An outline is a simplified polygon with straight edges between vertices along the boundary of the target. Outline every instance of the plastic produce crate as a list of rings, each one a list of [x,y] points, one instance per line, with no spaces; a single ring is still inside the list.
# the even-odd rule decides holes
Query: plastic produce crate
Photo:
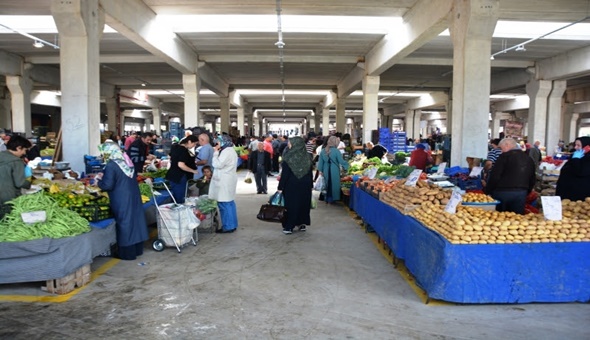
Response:
[[[108,205],[91,205],[93,206],[71,207],[68,208],[76,212],[81,216],[86,219],[90,222],[104,220],[113,217],[112,211]]]

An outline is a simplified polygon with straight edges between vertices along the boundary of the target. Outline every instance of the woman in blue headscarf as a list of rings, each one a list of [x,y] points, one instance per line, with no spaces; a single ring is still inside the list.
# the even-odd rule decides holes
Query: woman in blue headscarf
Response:
[[[238,155],[233,148],[233,144],[230,136],[224,134],[217,138],[214,148],[214,153],[212,161],[212,165],[215,170],[212,177],[209,190],[209,197],[213,199],[217,200],[220,212],[222,227],[216,232],[221,233],[230,233],[235,231],[238,227],[237,210],[235,203],[235,198],[237,183],[237,171],[236,173]]]
[[[104,153],[110,154],[109,160],[102,173],[97,174],[98,186],[104,191],[108,193],[110,201],[110,206],[115,218],[118,250],[118,257],[124,260],[134,260],[139,256],[143,254],[143,244],[149,237],[138,184],[134,175],[133,163],[126,154],[122,152],[120,147],[114,143],[105,143],[102,149]]]

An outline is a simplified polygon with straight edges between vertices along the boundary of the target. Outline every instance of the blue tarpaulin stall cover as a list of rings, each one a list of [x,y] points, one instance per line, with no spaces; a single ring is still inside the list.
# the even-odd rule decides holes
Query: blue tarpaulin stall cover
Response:
[[[430,298],[460,303],[517,303],[540,302],[590,302],[590,242],[459,245],[452,244],[439,234],[425,227],[415,219],[376,199],[354,186],[351,191],[351,208],[368,223],[389,246],[397,257],[404,260],[407,268],[415,277],[417,282],[427,293]]]

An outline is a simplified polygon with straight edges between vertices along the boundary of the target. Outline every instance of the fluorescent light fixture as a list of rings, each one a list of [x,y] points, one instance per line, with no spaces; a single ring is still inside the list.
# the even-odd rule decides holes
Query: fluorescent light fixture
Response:
[[[523,46],[522,44],[518,46],[515,50],[515,51],[522,52],[526,51],[526,47],[525,49],[524,44]]]
[[[33,44],[34,47],[37,48],[41,48],[45,46],[41,41],[37,40],[35,40]]]

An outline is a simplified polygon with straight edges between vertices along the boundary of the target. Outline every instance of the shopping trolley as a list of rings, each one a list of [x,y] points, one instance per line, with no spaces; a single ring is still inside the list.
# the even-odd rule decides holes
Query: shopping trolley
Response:
[[[157,193],[153,188],[153,182],[147,181],[152,191],[155,206],[157,210],[157,221],[158,237],[153,242],[152,246],[155,251],[161,252],[167,247],[176,247],[177,251],[181,254],[181,248],[191,243],[196,247],[198,238],[197,228],[200,223],[199,219],[194,215],[192,207],[186,205],[178,204],[166,184],[162,183],[165,188],[171,196],[173,203],[158,205],[156,198]]]

